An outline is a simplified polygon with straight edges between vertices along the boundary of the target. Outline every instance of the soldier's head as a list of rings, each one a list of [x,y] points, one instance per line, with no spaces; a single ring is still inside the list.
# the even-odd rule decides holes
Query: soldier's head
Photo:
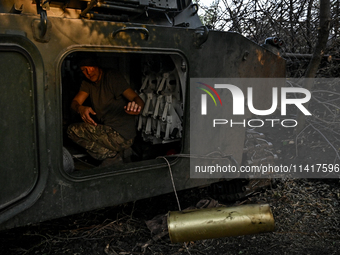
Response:
[[[101,77],[102,71],[98,64],[97,60],[94,58],[84,58],[80,60],[79,65],[82,72],[85,76],[88,79],[93,82],[97,82],[99,81]]]

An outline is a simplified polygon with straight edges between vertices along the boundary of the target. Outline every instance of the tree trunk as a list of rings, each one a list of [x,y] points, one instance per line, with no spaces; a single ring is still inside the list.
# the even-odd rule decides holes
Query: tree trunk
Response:
[[[308,52],[306,52],[312,54],[312,45],[311,26],[311,21],[312,5],[314,0],[310,0],[308,4],[307,13],[306,25],[307,31],[306,30],[307,36],[306,40],[307,38]]]
[[[330,26],[330,0],[320,0],[320,25],[318,33],[318,40],[311,60],[306,71],[305,77],[304,88],[310,91],[313,89],[314,83],[314,79],[315,77],[325,49],[328,38]],[[306,121],[305,116],[301,111],[298,111],[297,116],[297,120],[298,124],[296,128],[296,134],[298,134],[302,131],[305,126]],[[309,102],[304,105],[308,110]]]
[[[294,29],[294,25],[296,22],[294,21],[293,14],[294,7],[293,0],[290,0],[289,10],[290,8],[289,15],[290,28],[291,38],[291,46],[292,44],[291,51],[294,52],[295,52],[295,39],[294,34],[295,36]]]

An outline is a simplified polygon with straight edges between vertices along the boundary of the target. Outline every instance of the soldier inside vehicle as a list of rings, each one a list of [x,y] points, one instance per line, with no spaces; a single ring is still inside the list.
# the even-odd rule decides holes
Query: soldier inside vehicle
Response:
[[[68,128],[68,136],[76,143],[84,147],[91,156],[98,160],[103,160],[100,166],[106,166],[123,161],[120,153],[125,150],[129,150],[136,134],[136,129],[134,123],[134,116],[139,115],[144,106],[144,101],[129,86],[125,79],[119,72],[112,70],[107,70],[100,68],[95,58],[91,57],[86,57],[81,60],[79,64],[82,72],[86,78],[82,83],[80,90],[72,101],[71,108],[81,116],[83,122],[71,124]],[[89,96],[90,98],[92,107],[82,105]],[[92,118],[96,117],[96,121]]]
[[[118,153],[118,157],[102,156],[97,157],[86,145],[78,146],[83,143],[77,141],[74,130],[79,125],[86,125],[79,110],[92,109],[93,99],[89,101],[89,97],[82,97],[81,102],[76,105],[74,100],[79,98],[79,93],[84,93],[80,87],[85,77],[81,69],[86,71],[83,64],[79,64],[79,60],[85,56],[84,52],[76,52],[67,56],[62,65],[62,85],[64,160],[68,157],[67,161],[74,161],[74,166],[74,170],[85,170],[114,164],[117,169],[124,169],[129,162],[154,159],[158,156],[180,153],[182,136],[183,96],[183,89],[186,72],[182,58],[175,54],[142,54],[130,53],[126,54],[116,53],[85,53],[97,60],[96,64],[104,70],[110,69],[113,73],[121,73],[121,80],[126,81],[130,92],[137,97],[139,104],[143,104],[138,115],[132,116],[133,132],[137,131],[137,136],[133,140],[129,137],[131,143]],[[92,112],[91,117],[97,124],[99,115]],[[66,167],[66,171],[72,172],[73,168]],[[106,158],[111,158],[110,160],[102,161]],[[121,132],[125,131],[124,127]]]

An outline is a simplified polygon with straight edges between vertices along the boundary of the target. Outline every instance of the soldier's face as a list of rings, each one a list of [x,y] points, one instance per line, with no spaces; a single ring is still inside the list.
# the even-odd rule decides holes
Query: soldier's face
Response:
[[[81,70],[86,77],[88,79],[93,82],[98,82],[101,76],[101,69],[99,67],[91,66],[83,66],[82,65]]]

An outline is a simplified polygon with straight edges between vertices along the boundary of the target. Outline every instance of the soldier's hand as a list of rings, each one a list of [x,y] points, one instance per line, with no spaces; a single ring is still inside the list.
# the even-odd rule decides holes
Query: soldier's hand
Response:
[[[83,121],[89,124],[96,126],[97,124],[90,116],[90,114],[95,115],[96,115],[96,114],[91,107],[83,106],[79,106],[78,111]]]
[[[132,101],[127,104],[127,106],[124,106],[125,112],[131,115],[139,115],[141,111],[142,107],[137,104],[136,102]]]

